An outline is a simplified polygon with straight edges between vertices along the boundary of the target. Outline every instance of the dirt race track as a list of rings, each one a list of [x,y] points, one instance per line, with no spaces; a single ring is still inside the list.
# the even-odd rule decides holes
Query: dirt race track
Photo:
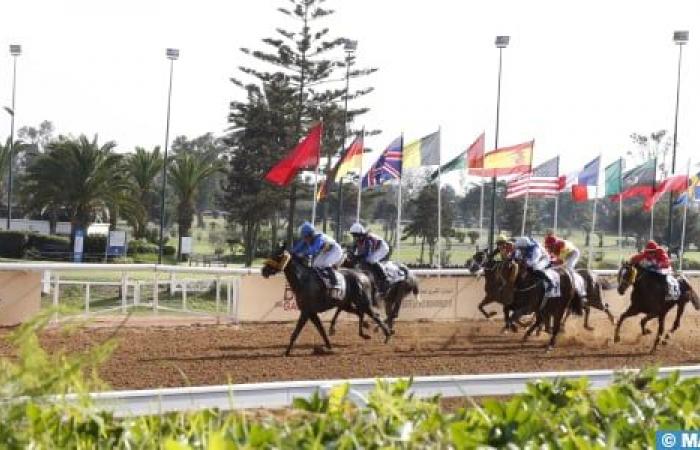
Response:
[[[291,357],[281,357],[294,324],[246,324],[239,328],[229,325],[149,326],[127,325],[117,331],[118,348],[100,372],[104,380],[117,389],[255,382],[278,380],[507,372],[636,367],[651,365],[679,365],[700,363],[700,315],[694,314],[685,317],[680,330],[673,336],[668,346],[660,347],[655,355],[649,355],[653,335],[640,337],[638,317],[624,323],[622,343],[612,344],[612,326],[598,313],[594,313],[596,330],[592,332],[583,330],[580,319],[569,320],[566,332],[553,352],[545,355],[543,348],[547,336],[535,337],[523,346],[520,341],[522,334],[502,334],[500,321],[477,320],[458,322],[398,322],[396,335],[386,346],[376,334],[369,342],[359,338],[355,321],[342,322],[336,335],[330,338],[335,348],[331,354],[318,354],[317,349],[321,341],[311,325],[304,330]],[[113,335],[115,329],[108,327],[89,327],[68,335],[56,329],[45,331],[41,343],[49,350],[80,351]],[[4,340],[0,340],[0,355],[9,356],[13,352]],[[0,330],[0,337],[7,334],[9,330]],[[656,321],[649,324],[655,333]]]

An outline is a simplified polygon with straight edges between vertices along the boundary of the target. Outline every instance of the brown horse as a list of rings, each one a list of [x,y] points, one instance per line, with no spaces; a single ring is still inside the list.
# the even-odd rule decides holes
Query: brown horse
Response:
[[[263,277],[267,278],[282,271],[294,294],[300,314],[284,356],[289,355],[299,334],[309,320],[314,324],[328,349],[331,349],[331,344],[318,314],[331,309],[338,308],[359,316],[359,335],[366,339],[370,339],[363,331],[363,315],[368,315],[384,333],[386,343],[390,337],[390,333],[388,329],[371,308],[370,292],[371,286],[367,277],[362,272],[346,269],[342,270],[339,276],[344,277],[346,284],[346,291],[343,300],[332,299],[328,294],[326,286],[318,273],[303,260],[287,252],[282,246],[277,252],[264,262],[261,272]]]
[[[404,279],[390,285],[385,293],[380,296],[378,292],[378,283],[375,279],[375,274],[367,264],[355,260],[352,253],[348,252],[346,258],[343,263],[343,267],[348,268],[354,268],[360,270],[369,278],[372,285],[372,302],[375,306],[380,299],[384,304],[386,317],[385,322],[392,335],[394,332],[394,322],[398,317],[403,300],[412,293],[419,301],[419,286],[417,278],[413,275],[405,265],[401,264],[399,266],[401,270],[405,275]],[[336,321],[340,313],[338,308],[331,322],[330,331],[333,335]]]
[[[484,307],[489,304],[494,303],[500,303],[503,307],[503,312],[506,323],[506,328],[515,329],[515,325],[508,320],[511,312],[511,308],[514,298],[514,286],[519,269],[516,263],[509,261],[497,261],[489,257],[486,251],[479,251],[472,257],[469,269],[471,273],[476,273],[480,270],[483,270],[485,281],[485,296],[479,304],[478,308],[487,319],[492,317],[498,313],[494,312],[487,312]]]
[[[614,288],[604,279],[600,279],[586,269],[580,269],[576,271],[583,279],[587,296],[587,300],[583,306],[584,314],[584,328],[590,331],[594,329],[589,324],[589,318],[592,307],[605,313],[611,324],[614,324],[614,317],[609,310],[609,305],[603,301],[602,290],[608,290]]]
[[[664,276],[632,265],[628,263],[623,263],[618,272],[618,294],[623,295],[631,285],[632,286],[631,301],[630,305],[620,317],[616,326],[614,338],[615,342],[619,342],[621,325],[626,318],[642,313],[646,316],[641,320],[642,335],[651,333],[646,328],[646,324],[650,319],[658,318],[658,324],[657,334],[651,352],[655,351],[660,341],[664,346],[673,332],[679,328],[681,318],[687,303],[691,301],[696,309],[700,309],[700,300],[684,276],[679,278],[681,294],[677,301],[666,301],[667,283]],[[664,335],[665,321],[666,315],[674,306],[678,306],[676,317],[672,329]],[[661,342],[661,335],[665,336]]]
[[[555,346],[557,338],[568,312],[579,316],[583,314],[582,300],[575,292],[574,284],[566,270],[562,268],[553,269],[558,271],[560,279],[560,297],[545,298],[545,287],[543,281],[535,275],[532,271],[527,269],[520,262],[521,266],[515,288],[515,310],[513,320],[517,314],[523,314],[534,311],[536,319],[522,338],[524,343],[534,331],[539,329],[550,320],[552,321],[551,337],[546,348],[547,353]]]

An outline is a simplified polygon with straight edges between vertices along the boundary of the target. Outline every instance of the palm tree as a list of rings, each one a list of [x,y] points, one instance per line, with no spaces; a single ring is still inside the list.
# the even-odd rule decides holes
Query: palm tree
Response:
[[[10,138],[8,137],[4,145],[0,141],[0,182],[5,182],[7,176],[10,159],[10,148],[13,147],[15,158],[19,154],[26,151],[28,147],[23,141],[19,140],[15,140],[14,146],[10,146]],[[17,169],[17,159],[15,159],[13,169]]]
[[[139,239],[145,236],[147,225],[149,218],[149,214],[154,204],[154,184],[163,167],[163,158],[160,153],[160,147],[156,146],[151,152],[141,147],[136,147],[135,153],[129,156],[126,163],[126,166],[133,183],[134,195],[141,205],[141,214],[129,218],[134,231],[134,237]]]
[[[82,135],[78,138],[65,138],[49,144],[47,152],[37,157],[27,169],[24,190],[30,194],[29,205],[36,210],[63,208],[70,218],[74,233],[77,228],[85,229],[99,216],[104,217],[108,215],[115,217],[120,206],[128,209],[133,208],[133,197],[125,194],[131,187],[123,165],[123,156],[113,152],[116,145],[112,140],[99,146],[96,135],[91,142],[86,136]]]
[[[179,236],[189,236],[195,211],[195,201],[199,187],[207,178],[216,173],[223,170],[223,165],[214,154],[197,154],[190,152],[183,152],[176,156],[169,165],[168,170],[169,181],[178,199],[178,208],[177,219]]]

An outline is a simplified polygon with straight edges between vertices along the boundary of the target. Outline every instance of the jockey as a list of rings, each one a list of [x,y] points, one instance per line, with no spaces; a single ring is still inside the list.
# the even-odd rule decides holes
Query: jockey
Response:
[[[562,265],[573,272],[580,257],[580,251],[572,242],[559,238],[553,234],[548,234],[545,239],[544,243],[547,250],[552,256],[554,265]]]
[[[654,241],[650,240],[646,245],[643,251],[635,255],[630,258],[630,264],[635,265],[665,278],[667,285],[667,300],[674,300],[675,294],[680,294],[678,282],[673,276],[671,272],[671,264],[670,259],[666,251]]]
[[[551,281],[544,271],[551,265],[550,259],[545,249],[538,242],[527,236],[517,237],[514,242],[515,250],[512,258],[524,262],[526,266],[532,270],[536,277],[543,281],[547,290],[551,287]]]
[[[380,292],[386,291],[387,277],[380,263],[390,252],[390,248],[386,241],[365,229],[358,221],[351,226],[349,232],[353,237],[354,241],[353,252],[356,258],[367,263],[379,282],[378,287]]]
[[[488,255],[490,259],[498,261],[505,261],[510,260],[513,253],[514,249],[513,243],[509,241],[505,234],[500,234],[496,240],[496,248]]]
[[[327,274],[333,284],[338,284],[333,267],[338,265],[341,261],[343,255],[341,246],[335,240],[324,234],[316,231],[313,225],[309,222],[305,222],[299,227],[299,233],[301,238],[294,246],[292,251],[296,256],[304,258],[312,258],[312,266]]]

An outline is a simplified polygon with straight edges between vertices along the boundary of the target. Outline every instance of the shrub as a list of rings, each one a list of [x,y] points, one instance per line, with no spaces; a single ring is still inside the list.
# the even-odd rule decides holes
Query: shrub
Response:
[[[480,236],[480,234],[478,231],[472,230],[467,233],[467,235],[470,239],[470,243],[473,245],[476,243]]]
[[[27,235],[25,232],[17,231],[0,231],[0,257],[13,258],[22,258],[27,244]]]
[[[106,251],[107,237],[102,235],[88,235],[84,241],[83,252],[87,254],[98,255],[104,255]]]
[[[466,236],[466,234],[462,231],[455,231],[454,234],[455,239],[461,244],[463,244],[465,240]]]
[[[176,253],[176,248],[173,246],[169,245],[165,245],[163,248],[163,255],[168,256],[174,256]]]
[[[155,244],[150,243],[143,240],[133,240],[128,242],[127,253],[128,255],[141,254],[158,254],[159,247]]]
[[[32,233],[28,235],[27,247],[31,249],[35,249],[40,252],[47,251],[55,251],[70,252],[70,239],[65,237]]]

